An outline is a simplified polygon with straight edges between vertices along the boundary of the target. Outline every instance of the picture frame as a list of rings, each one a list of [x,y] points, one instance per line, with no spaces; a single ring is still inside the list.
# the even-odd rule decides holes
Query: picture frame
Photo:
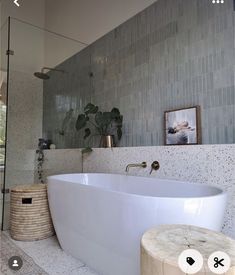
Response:
[[[170,110],[164,112],[164,145],[192,145],[201,144],[202,140],[201,139],[201,113],[200,106],[192,106],[192,107]]]

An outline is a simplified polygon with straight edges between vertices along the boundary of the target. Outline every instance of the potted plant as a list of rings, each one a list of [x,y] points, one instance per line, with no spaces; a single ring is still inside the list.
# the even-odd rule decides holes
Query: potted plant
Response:
[[[78,115],[76,123],[76,127],[77,131],[84,129],[84,139],[90,138],[94,136],[100,136],[100,147],[111,147],[115,146],[115,136],[119,141],[122,136],[122,127],[123,117],[120,113],[119,108],[114,108],[109,112],[100,112],[99,107],[89,102],[84,109],[84,113]],[[81,151],[84,153],[92,151],[92,150],[89,146]]]

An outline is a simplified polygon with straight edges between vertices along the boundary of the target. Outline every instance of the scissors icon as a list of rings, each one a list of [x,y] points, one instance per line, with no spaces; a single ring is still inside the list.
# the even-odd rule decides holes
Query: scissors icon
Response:
[[[225,260],[223,259],[219,260],[218,257],[215,257],[214,260],[215,262],[214,267],[217,268],[219,267],[219,265],[223,267],[224,267],[224,264],[222,262]]]

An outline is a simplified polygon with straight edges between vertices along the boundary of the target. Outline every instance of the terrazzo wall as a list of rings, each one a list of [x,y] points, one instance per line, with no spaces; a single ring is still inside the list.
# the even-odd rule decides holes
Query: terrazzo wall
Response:
[[[115,29],[82,51],[70,58],[59,66],[69,73],[63,76],[53,73],[51,79],[44,82],[44,113],[43,128],[44,136],[53,140],[59,148],[70,148],[83,147],[83,133],[79,135],[74,129],[75,117],[82,109],[86,103],[91,101],[100,106],[103,111],[110,110],[113,106],[119,107],[124,117],[124,132],[120,146],[127,146],[163,145],[163,111],[172,109],[200,105],[202,114],[202,144],[216,144],[235,143],[235,100],[234,77],[234,21],[233,0],[225,0],[224,4],[216,5],[210,0],[159,0],[151,6]],[[65,136],[59,136],[58,132],[66,112],[74,108],[74,116],[69,125]],[[89,78],[89,71],[93,71],[93,77]]]
[[[5,166],[5,181],[7,189],[17,185],[31,184],[34,183],[35,165],[35,148],[37,148],[38,138],[42,133],[42,96],[43,88],[41,82],[34,78],[31,74],[25,72],[13,71],[10,72],[8,110],[7,135],[6,168]],[[4,227],[8,229],[9,215],[10,195],[6,193],[5,200],[6,198],[5,208]]]
[[[133,175],[170,179],[180,180],[215,186],[224,189],[228,194],[228,202],[224,224],[223,228],[223,232],[235,239],[235,145],[204,145],[200,146],[170,146],[142,147],[136,147],[105,149],[95,149],[91,154],[84,156],[83,163],[83,172],[96,173],[110,173],[125,174],[125,168],[128,163],[139,163],[146,161],[148,165],[147,169],[139,168],[131,168],[128,174]],[[149,174],[151,165],[154,160],[158,160],[160,164],[160,170],[153,171],[152,175]]]
[[[82,157],[81,150],[79,149],[69,149],[65,150],[61,149],[63,150],[46,150],[44,151],[44,155],[45,159],[43,165],[43,171],[42,176],[44,181],[46,182],[48,176],[61,174],[78,173],[82,172]],[[36,165],[35,168],[35,182],[38,182],[37,167]]]
[[[6,160],[6,186],[9,188],[15,185],[33,183],[34,179],[34,171],[35,149],[37,147],[38,139],[42,133],[42,84],[30,74],[17,71],[11,71],[9,84],[8,115],[7,132],[8,134]]]

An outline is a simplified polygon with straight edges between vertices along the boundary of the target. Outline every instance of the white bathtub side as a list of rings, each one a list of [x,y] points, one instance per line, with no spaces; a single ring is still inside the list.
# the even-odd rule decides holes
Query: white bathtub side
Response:
[[[211,197],[182,199],[184,198],[158,198],[133,195],[124,193],[114,192],[92,186],[56,180],[56,178],[48,178],[48,191],[50,207],[54,224],[59,241],[63,249],[75,257],[82,260],[91,267],[103,275],[139,275],[139,245],[142,234],[148,229],[159,224],[190,224],[220,231],[225,207],[225,195],[220,195]],[[213,212],[217,205],[217,212]]]

